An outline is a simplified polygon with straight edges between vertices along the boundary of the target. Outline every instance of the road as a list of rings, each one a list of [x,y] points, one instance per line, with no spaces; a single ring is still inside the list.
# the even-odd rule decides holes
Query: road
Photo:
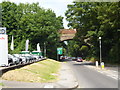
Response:
[[[80,62],[76,63],[78,62],[68,60],[67,62],[73,71],[77,79],[79,84],[79,88],[118,88],[118,80],[107,76],[99,72],[98,72],[94,69],[86,67],[86,64],[86,63],[82,62]],[[89,65],[89,63],[87,63],[87,65]]]

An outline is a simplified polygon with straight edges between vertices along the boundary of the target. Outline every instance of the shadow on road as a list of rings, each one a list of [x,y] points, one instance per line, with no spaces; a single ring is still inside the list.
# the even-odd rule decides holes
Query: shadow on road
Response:
[[[83,63],[73,64],[74,65],[90,65],[95,66],[95,63],[89,63],[81,62]]]
[[[73,60],[67,59],[61,59],[60,62],[69,62]]]

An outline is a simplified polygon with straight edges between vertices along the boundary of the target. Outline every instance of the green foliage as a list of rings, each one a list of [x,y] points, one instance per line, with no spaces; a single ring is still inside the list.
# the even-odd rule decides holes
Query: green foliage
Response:
[[[68,9],[65,14],[67,16],[67,20],[69,21],[68,25],[70,28],[74,28],[77,29],[77,33],[74,39],[77,43],[78,42],[77,44],[81,49],[81,45],[87,45],[90,49],[88,50],[88,54],[87,56],[95,57],[99,58],[99,41],[98,37],[102,37],[102,53],[103,61],[108,61],[115,62],[119,59],[118,58],[115,54],[119,52],[117,52],[117,47],[116,43],[119,43],[119,39],[118,38],[120,35],[120,34],[118,34],[120,26],[119,27],[120,21],[119,23],[120,17],[120,13],[119,15],[120,10],[119,5],[120,7],[120,2],[73,2],[73,4],[69,5],[68,4]],[[82,53],[81,50],[76,50],[77,53]],[[75,46],[74,48],[72,49],[76,48]],[[76,45],[76,43],[74,44],[75,45]]]
[[[88,49],[88,47],[84,45],[79,49],[82,51],[87,51]]]
[[[4,84],[2,83],[0,83],[0,86],[4,86]]]
[[[96,63],[94,62],[97,61],[99,59],[96,57],[86,57],[86,60],[89,61]]]
[[[11,51],[11,53],[20,53],[20,51],[24,51],[25,44],[24,46],[25,42],[25,40],[22,40],[19,44],[15,49],[16,50]]]
[[[29,52],[30,51],[36,50],[37,43],[40,43],[41,49],[43,52],[44,48],[44,43],[46,43],[47,51],[47,53],[48,57],[52,57],[53,58],[57,56],[55,55],[56,49],[59,44],[58,45],[59,35],[58,30],[63,28],[63,24],[62,19],[64,18],[60,16],[56,17],[56,15],[52,10],[48,9],[41,8],[39,5],[39,3],[35,3],[29,4],[30,3],[25,4],[21,3],[17,5],[17,4],[7,1],[3,1],[5,2],[0,3],[1,6],[2,4],[2,27],[6,27],[7,29],[7,33],[9,36],[9,46],[10,48],[11,38],[12,34],[14,37],[14,46],[15,50],[11,52],[9,48],[9,53],[17,53],[22,50],[25,50],[25,42],[28,38],[30,42]],[[52,49],[51,47],[52,45]]]

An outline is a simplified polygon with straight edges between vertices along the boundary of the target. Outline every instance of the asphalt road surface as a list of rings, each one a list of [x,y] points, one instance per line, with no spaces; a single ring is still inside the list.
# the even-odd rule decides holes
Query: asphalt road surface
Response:
[[[72,69],[78,81],[79,85],[78,89],[79,88],[118,88],[118,80],[114,79],[103,74],[99,72],[98,72],[95,70],[91,68],[89,68],[85,66],[86,64],[86,63],[82,62],[81,63],[77,63],[74,61],[68,60],[67,62]],[[87,65],[89,65],[89,64],[88,62]]]

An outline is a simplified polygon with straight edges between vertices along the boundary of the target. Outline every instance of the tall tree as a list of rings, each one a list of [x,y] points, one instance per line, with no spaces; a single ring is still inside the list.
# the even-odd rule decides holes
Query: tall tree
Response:
[[[2,22],[2,26],[7,28],[7,33],[9,36],[9,45],[10,43],[12,34],[14,36],[15,44],[15,50],[11,53],[14,53],[18,52],[22,50],[25,50],[24,45],[25,47],[25,40],[29,39],[30,43],[29,48],[30,51],[36,50],[36,46],[39,42],[42,50],[43,52],[44,47],[44,43],[46,43],[47,51],[47,56],[52,58],[56,57],[56,49],[58,44],[59,36],[58,30],[64,27],[63,26],[62,20],[64,18],[60,16],[56,17],[56,15],[52,10],[48,9],[41,8],[39,5],[39,3],[35,3],[29,4],[30,3],[25,4],[21,3],[17,5],[18,4],[12,3],[7,1],[1,3],[2,7],[2,15],[3,13]],[[51,49],[51,44],[54,47],[52,48]]]
[[[104,60],[104,61],[111,60],[111,62],[116,62],[118,59],[115,54],[117,49],[116,43],[119,41],[117,37],[118,35],[117,33],[120,28],[118,25],[120,23],[119,20],[120,16],[119,15],[120,10],[119,6],[120,2],[73,2],[73,4],[72,5],[68,5],[68,9],[65,14],[66,14],[67,18],[67,19],[69,22],[68,26],[70,26],[72,28],[76,28],[77,30],[77,32],[75,40],[82,43],[78,44],[78,45],[82,47],[81,44],[84,45],[91,47],[91,48],[88,55],[90,56],[94,56],[99,57],[99,43],[98,37],[102,36],[102,53]]]

